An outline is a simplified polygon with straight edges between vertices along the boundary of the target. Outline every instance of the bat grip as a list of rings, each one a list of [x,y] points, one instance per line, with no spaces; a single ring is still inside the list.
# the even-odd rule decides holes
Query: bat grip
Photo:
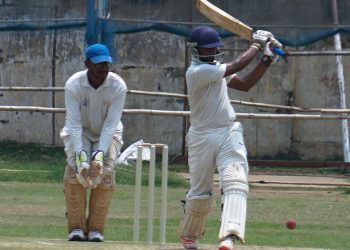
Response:
[[[273,47],[272,50],[272,52],[281,56],[281,57],[285,57],[287,55],[285,51],[284,50],[277,47]]]

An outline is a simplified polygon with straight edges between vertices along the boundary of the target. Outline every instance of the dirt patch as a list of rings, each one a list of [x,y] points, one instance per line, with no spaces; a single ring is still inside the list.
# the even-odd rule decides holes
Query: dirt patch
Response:
[[[264,189],[251,189],[249,195],[251,197],[263,197],[267,198],[272,197],[282,197],[287,195],[290,197],[306,198],[311,197],[330,197],[341,193],[341,191],[331,190],[280,190],[268,189],[262,188]]]
[[[254,174],[250,174],[248,177],[249,184],[259,186],[295,186],[304,187],[302,186],[309,187],[337,187],[341,186],[350,187],[350,178],[345,176],[339,177],[314,176],[308,175],[307,176],[303,175],[276,175]],[[186,179],[190,179],[188,173],[179,173],[180,176]],[[214,182],[218,184],[218,176],[216,173],[214,176]]]
[[[310,186],[324,186],[328,187],[333,186],[350,186],[349,178],[341,177],[333,177],[317,176],[283,175],[249,175],[248,178],[249,183],[254,184],[267,184],[274,185],[272,184],[287,185]]]

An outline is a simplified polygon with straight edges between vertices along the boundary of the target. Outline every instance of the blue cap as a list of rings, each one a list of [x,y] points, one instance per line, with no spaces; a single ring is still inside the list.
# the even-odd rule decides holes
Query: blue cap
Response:
[[[90,60],[92,63],[97,64],[103,62],[107,62],[112,63],[112,59],[109,52],[108,48],[105,45],[101,44],[95,44],[90,46],[85,50],[86,60]]]
[[[206,26],[199,26],[193,29],[192,29],[189,35],[188,39],[190,43],[196,43],[196,47],[197,46],[201,48],[211,48],[220,47],[224,45],[218,32],[214,29],[210,27]]]

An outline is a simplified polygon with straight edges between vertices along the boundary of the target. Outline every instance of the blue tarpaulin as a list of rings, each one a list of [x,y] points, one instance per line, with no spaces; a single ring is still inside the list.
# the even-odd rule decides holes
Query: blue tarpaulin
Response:
[[[93,0],[88,0],[88,16],[87,21],[72,22],[62,21],[56,22],[53,24],[32,24],[0,25],[0,31],[33,31],[73,29],[84,28],[86,29],[85,38],[88,44],[99,42],[106,44],[109,48],[115,61],[116,59],[116,49],[115,36],[119,34],[127,34],[151,31],[165,32],[185,37],[189,34],[192,26],[183,24],[181,25],[172,25],[160,23],[156,23],[147,25],[138,25],[121,24],[105,19],[98,18]],[[320,31],[307,33],[304,32],[299,34],[297,38],[291,39],[279,36],[278,33],[274,35],[283,45],[291,47],[297,47],[306,46],[333,36],[338,33],[345,34],[350,34],[350,28],[335,28],[331,29],[324,29]],[[221,38],[225,38],[235,36],[233,33],[225,31],[220,31]]]

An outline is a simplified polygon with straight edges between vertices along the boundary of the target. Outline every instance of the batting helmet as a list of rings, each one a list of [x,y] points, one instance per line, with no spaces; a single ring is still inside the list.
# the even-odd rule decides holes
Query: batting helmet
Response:
[[[189,35],[188,39],[189,43],[194,43],[196,47],[203,48],[211,48],[220,47],[224,45],[218,32],[214,29],[210,27],[206,26],[199,26],[193,29],[192,29]]]

